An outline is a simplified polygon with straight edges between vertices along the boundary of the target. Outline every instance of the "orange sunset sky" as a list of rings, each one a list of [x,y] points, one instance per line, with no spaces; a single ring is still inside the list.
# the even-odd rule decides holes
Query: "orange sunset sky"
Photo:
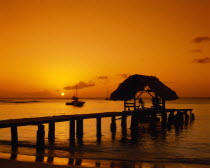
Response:
[[[78,83],[79,97],[107,97],[107,89],[111,92],[115,90],[119,83],[123,81],[129,75],[138,74],[155,76],[172,89],[175,90],[180,97],[210,97],[210,0],[0,0],[0,98],[35,98],[62,97],[60,93],[64,92],[66,97],[71,97],[73,93],[72,87]]]

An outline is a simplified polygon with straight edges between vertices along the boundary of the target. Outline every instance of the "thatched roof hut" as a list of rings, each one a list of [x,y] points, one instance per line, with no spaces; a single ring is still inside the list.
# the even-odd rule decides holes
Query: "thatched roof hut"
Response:
[[[175,91],[172,90],[164,84],[157,78],[153,76],[149,76],[134,74],[136,75],[129,76],[126,80],[122,82],[116,90],[111,94],[110,99],[113,100],[129,100],[133,99],[137,92],[141,91],[145,91],[145,87],[147,86],[150,88],[150,92],[155,92],[155,94],[163,100],[174,100],[178,99],[178,97]]]

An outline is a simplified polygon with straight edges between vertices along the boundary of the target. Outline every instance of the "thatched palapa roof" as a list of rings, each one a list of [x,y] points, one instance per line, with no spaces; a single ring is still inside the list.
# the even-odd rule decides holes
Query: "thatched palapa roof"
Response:
[[[117,89],[113,92],[112,93],[110,97],[111,100],[129,100],[133,99],[137,92],[142,91],[144,91],[144,89],[147,85],[151,90],[151,91],[156,93],[161,99],[166,100],[174,100],[178,99],[178,97],[175,91],[172,90],[164,84],[157,78],[152,76],[148,76],[135,74],[136,75],[129,76],[126,80],[121,83]]]

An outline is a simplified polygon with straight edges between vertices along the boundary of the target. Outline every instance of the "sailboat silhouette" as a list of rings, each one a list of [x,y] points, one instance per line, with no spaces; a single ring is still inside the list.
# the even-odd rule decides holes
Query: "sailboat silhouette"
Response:
[[[71,97],[73,98],[70,98],[73,100],[70,102],[66,102],[66,105],[71,105],[79,107],[82,107],[83,106],[85,102],[83,101],[79,101],[77,88],[77,84],[75,87],[75,95]]]

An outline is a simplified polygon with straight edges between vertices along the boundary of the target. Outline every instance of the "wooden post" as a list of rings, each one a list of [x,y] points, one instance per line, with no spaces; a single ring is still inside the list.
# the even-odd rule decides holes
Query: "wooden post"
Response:
[[[134,112],[136,109],[136,98],[134,94]]]
[[[73,158],[69,158],[68,165],[73,165],[74,163],[74,159]]]
[[[128,101],[124,100],[124,111],[126,111],[126,102]]]
[[[10,159],[12,160],[16,160],[17,158],[17,152],[15,153],[11,153]]]
[[[116,132],[116,125],[115,116],[112,116],[111,121],[110,129],[113,134],[117,133]]]
[[[96,129],[97,131],[96,130],[97,141],[100,141],[101,139],[101,117],[97,117],[96,120]]]
[[[47,161],[47,163],[53,163],[54,159],[54,157],[50,156],[48,156]]]
[[[137,114],[133,114],[131,117],[131,135],[132,139],[136,139],[138,136],[138,115]]]
[[[126,115],[122,115],[122,117],[121,124],[122,128],[126,128],[127,126],[127,116]]]
[[[192,110],[190,110],[190,118],[192,121],[195,120],[195,116],[193,112],[192,114]]]
[[[170,124],[174,122],[174,111],[171,111],[168,118],[168,123]]]
[[[36,157],[36,160],[34,161],[39,162],[43,162],[44,160],[44,153],[40,154],[39,153]]]
[[[137,114],[133,114],[131,117],[131,129],[136,129],[138,126],[138,116],[137,118],[138,115]]]
[[[45,145],[45,136],[44,125],[40,124],[39,123],[38,128],[37,134],[36,147],[37,151],[44,151]]]
[[[192,119],[192,110],[190,110],[190,119]]]
[[[18,137],[17,126],[12,126],[11,129],[11,138],[12,150],[16,150],[18,146]]]
[[[96,161],[95,164],[96,167],[100,167],[101,165],[100,161]]]
[[[78,158],[75,160],[75,166],[81,166],[82,162],[82,159]]]
[[[70,123],[69,136],[69,138],[71,142],[75,141],[75,120],[71,120]]]
[[[54,142],[55,138],[55,122],[53,121],[49,123],[48,137],[48,141],[52,143]]]
[[[162,115],[162,126],[166,126],[167,120],[167,112],[165,110],[165,100],[162,99],[162,107],[161,111]]]
[[[186,125],[189,121],[189,114],[188,116],[187,111],[184,111],[184,120]]]
[[[125,138],[127,134],[127,116],[126,115],[122,115],[121,123],[122,133],[122,137]]]
[[[81,140],[83,137],[83,119],[78,119],[77,121],[77,125],[76,132],[78,140]]]

